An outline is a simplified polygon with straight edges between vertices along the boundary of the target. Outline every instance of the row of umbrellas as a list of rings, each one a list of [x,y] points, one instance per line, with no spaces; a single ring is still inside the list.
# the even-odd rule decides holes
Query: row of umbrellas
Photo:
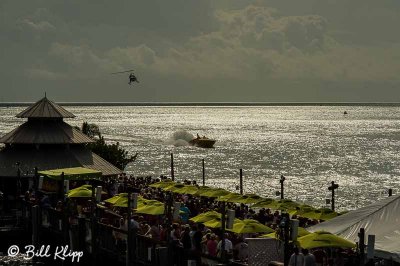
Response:
[[[301,227],[298,227],[298,238],[295,243],[300,247],[309,249],[331,247],[354,248],[357,244],[325,231],[320,231],[312,233]],[[245,220],[235,219],[232,229],[227,229],[227,230],[238,234],[255,233],[267,233],[260,237],[277,238],[275,231],[269,227],[264,225],[257,221],[252,219],[243,219]],[[204,213],[202,213],[190,219],[192,222],[201,223],[210,228],[221,228],[221,214],[215,211],[211,211]]]
[[[252,208],[268,208],[278,210],[283,210],[288,212],[292,215],[298,215],[305,218],[321,220],[328,220],[340,215],[328,208],[323,208],[317,209],[309,205],[297,203],[291,200],[276,200],[269,198],[264,198],[254,194],[248,194],[242,195],[237,193],[233,193],[223,189],[204,186],[205,187],[200,187],[192,185],[186,185],[170,181],[163,181],[150,185],[150,187],[159,188],[165,191],[181,194],[189,194],[197,196],[216,198],[215,200],[235,203],[252,204]]]
[[[142,198],[144,197],[139,196],[138,199],[137,209],[135,209],[136,213],[152,215],[160,215],[164,214],[165,210],[164,205],[162,202],[155,200],[149,200]],[[92,197],[91,185],[84,185],[71,190],[67,194],[67,198],[88,198]],[[120,207],[127,208],[128,206],[128,193],[120,193],[111,198],[104,201],[116,207]],[[104,194],[106,192],[101,192]],[[100,207],[101,205],[97,205]]]

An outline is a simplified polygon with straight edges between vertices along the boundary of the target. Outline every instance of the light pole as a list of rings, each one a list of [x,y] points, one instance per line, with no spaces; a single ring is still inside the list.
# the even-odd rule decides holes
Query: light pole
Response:
[[[334,211],[335,211],[335,189],[338,189],[339,185],[337,183],[336,185],[334,181],[332,181],[331,184],[332,185],[328,187],[328,190],[332,191],[331,202],[331,210]]]
[[[281,175],[280,180],[281,190],[280,197],[281,195],[281,200],[285,199],[284,198],[284,182],[286,178],[284,177],[286,176]]]

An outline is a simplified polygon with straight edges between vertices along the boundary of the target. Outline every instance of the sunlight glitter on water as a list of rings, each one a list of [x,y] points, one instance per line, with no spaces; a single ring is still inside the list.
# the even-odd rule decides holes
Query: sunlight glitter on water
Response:
[[[284,174],[287,178],[285,196],[319,206],[325,206],[325,199],[331,197],[327,188],[332,180],[340,185],[338,192],[337,205],[339,209],[351,209],[363,206],[385,196],[388,188],[394,189],[394,193],[400,193],[400,157],[398,153],[400,145],[400,107],[344,106],[281,106],[253,107],[122,107],[103,106],[91,107],[65,107],[78,117],[66,121],[72,125],[80,126],[83,121],[98,124],[106,139],[118,142],[132,154],[139,152],[138,160],[126,168],[127,172],[137,175],[152,175],[169,174],[170,152],[174,153],[177,179],[182,180],[186,178],[201,181],[201,159],[206,158],[206,168],[207,184],[225,188],[234,191],[239,182],[239,168],[243,168],[245,180],[245,192],[258,194],[269,197],[275,197],[275,191],[279,190],[279,175]],[[203,149],[190,146],[175,147],[170,140],[172,135],[179,130],[185,130],[194,135],[198,134],[217,139],[215,149]],[[0,134],[3,135],[24,121],[14,117],[22,108],[0,108]],[[347,111],[348,115],[343,115],[343,110]]]

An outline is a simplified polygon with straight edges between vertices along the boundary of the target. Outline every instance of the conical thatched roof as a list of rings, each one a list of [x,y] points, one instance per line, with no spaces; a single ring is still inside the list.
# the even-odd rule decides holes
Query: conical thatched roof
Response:
[[[43,120],[43,121],[34,120],[32,121],[28,121],[18,127],[12,131],[0,138],[0,143],[11,144],[82,144],[94,142],[95,141],[77,129],[73,128],[68,124],[62,121]]]
[[[20,113],[16,115],[16,117],[21,118],[73,118],[76,116],[74,115],[57,104],[47,99],[47,97],[45,97],[40,100]]]

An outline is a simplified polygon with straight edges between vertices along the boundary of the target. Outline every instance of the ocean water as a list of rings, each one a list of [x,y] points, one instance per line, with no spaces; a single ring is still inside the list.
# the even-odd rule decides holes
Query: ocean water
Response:
[[[170,175],[170,152],[174,153],[175,175],[177,180],[191,179],[201,183],[202,171],[201,159],[205,158],[206,172],[206,185],[221,187],[234,191],[239,183],[239,169],[243,168],[244,178],[244,193],[257,193],[262,196],[276,198],[275,192],[280,189],[279,179],[281,174],[286,175],[285,190],[285,197],[316,206],[325,206],[325,199],[330,198],[328,187],[332,180],[339,184],[336,200],[336,205],[339,210],[358,208],[388,196],[386,191],[391,187],[395,194],[400,192],[400,106],[385,107],[371,106],[291,106],[235,107],[173,107],[95,106],[68,106],[68,110],[75,114],[78,118],[65,120],[70,124],[80,126],[84,120],[98,125],[108,141],[117,141],[132,154],[139,152],[138,160],[126,167],[126,172],[142,176]],[[25,107],[0,107],[0,135],[7,133],[25,120],[13,117]],[[185,140],[177,140],[197,133],[216,139],[215,148],[205,149],[189,146]],[[342,114],[346,110],[348,115]]]

